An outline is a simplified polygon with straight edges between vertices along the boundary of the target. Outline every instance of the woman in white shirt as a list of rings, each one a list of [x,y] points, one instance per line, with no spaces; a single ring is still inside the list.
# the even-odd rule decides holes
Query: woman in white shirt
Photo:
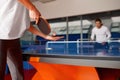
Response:
[[[108,47],[108,43],[107,42],[110,38],[111,37],[111,33],[110,32],[106,26],[103,26],[101,19],[97,18],[95,21],[96,27],[95,27],[92,29],[91,40],[96,41],[95,49],[96,48],[107,48]],[[95,39],[95,37],[96,37],[96,38]]]
[[[23,72],[22,55],[21,51],[20,42],[19,38],[23,35],[26,30],[28,30],[34,34],[35,34],[49,40],[57,40],[63,37],[54,37],[46,35],[36,29],[31,25],[30,24],[29,11],[32,19],[33,18],[36,22],[37,23],[41,15],[39,11],[36,8],[30,1],[31,0],[0,0],[0,80],[4,80],[4,79],[6,64],[7,63],[10,70],[11,75],[12,79],[13,80],[24,80]]]

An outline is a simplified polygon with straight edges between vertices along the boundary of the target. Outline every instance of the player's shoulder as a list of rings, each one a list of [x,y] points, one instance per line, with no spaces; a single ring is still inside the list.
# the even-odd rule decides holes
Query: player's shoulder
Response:
[[[107,30],[109,28],[106,26],[102,26],[103,29]]]
[[[96,30],[96,27],[93,27],[92,31]]]
[[[103,25],[103,26],[101,27],[106,28],[108,27]]]

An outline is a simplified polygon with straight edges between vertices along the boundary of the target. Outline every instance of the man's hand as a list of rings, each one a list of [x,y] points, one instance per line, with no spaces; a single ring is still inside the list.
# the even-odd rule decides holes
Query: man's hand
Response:
[[[46,36],[45,39],[54,41],[64,38],[63,36],[54,36],[56,37],[52,36]]]
[[[102,42],[102,45],[105,45],[106,43],[107,42]]]

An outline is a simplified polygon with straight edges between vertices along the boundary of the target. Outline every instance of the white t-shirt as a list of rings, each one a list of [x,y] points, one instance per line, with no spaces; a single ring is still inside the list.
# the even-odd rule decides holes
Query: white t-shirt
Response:
[[[16,39],[21,37],[27,28],[29,28],[30,24],[29,12],[28,11],[20,2],[17,1],[19,0],[0,0],[0,39]]]
[[[111,35],[111,34],[107,27],[103,26],[100,28],[95,27],[92,29],[92,33],[91,38],[93,41],[95,36],[96,36],[96,42],[100,43],[105,42],[106,42],[110,39]]]

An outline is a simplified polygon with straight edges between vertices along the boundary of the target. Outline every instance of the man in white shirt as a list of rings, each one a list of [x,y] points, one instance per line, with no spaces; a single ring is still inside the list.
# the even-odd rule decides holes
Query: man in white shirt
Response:
[[[95,48],[107,48],[108,47],[108,43],[107,42],[110,38],[111,37],[111,33],[110,32],[106,26],[103,26],[101,19],[97,18],[95,21],[95,25],[97,26],[92,29],[91,40],[96,41],[97,42],[95,46]],[[96,36],[96,40],[95,38]]]
[[[36,22],[37,23],[41,15],[39,11],[36,8],[31,2],[30,0],[0,0],[0,80],[4,80],[4,79],[6,64],[7,63],[10,70],[11,75],[12,79],[13,80],[24,80],[23,70],[22,57],[21,49],[20,44],[19,38],[23,35],[23,33],[27,30],[37,35],[49,40],[57,40],[63,37],[54,37],[47,35],[44,34],[36,29],[31,25],[30,24],[29,11],[30,13],[31,18],[33,18]]]

